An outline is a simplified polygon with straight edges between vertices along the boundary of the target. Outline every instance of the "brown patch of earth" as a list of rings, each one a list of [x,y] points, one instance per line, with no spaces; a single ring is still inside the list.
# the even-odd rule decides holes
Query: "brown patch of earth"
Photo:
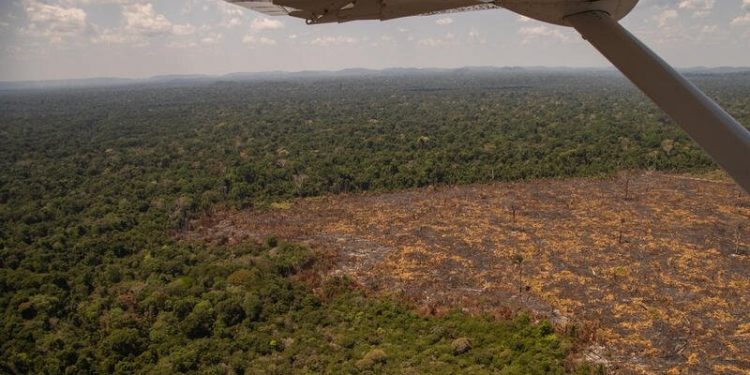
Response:
[[[469,312],[504,316],[521,309],[549,318],[562,327],[586,335],[593,344],[583,353],[588,360],[602,362],[614,373],[750,373],[750,199],[727,181],[656,173],[643,173],[615,178],[551,180],[417,189],[392,193],[343,195],[294,200],[288,208],[265,211],[227,211],[194,221],[192,230],[179,236],[184,240],[237,243],[248,240],[261,240],[272,235],[289,241],[304,242],[337,258],[332,272],[347,274],[372,292],[400,295],[424,311],[433,313],[459,308]],[[629,193],[624,196],[626,179]]]

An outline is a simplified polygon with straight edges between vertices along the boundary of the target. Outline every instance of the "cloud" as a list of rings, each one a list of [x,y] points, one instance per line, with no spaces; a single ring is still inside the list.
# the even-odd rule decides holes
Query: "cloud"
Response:
[[[241,25],[243,20],[239,17],[231,17],[224,22],[224,25],[229,28],[231,28],[236,27]]]
[[[274,30],[283,28],[284,24],[278,20],[267,18],[256,18],[251,22],[250,29],[253,31]]]
[[[176,49],[187,49],[196,48],[199,46],[196,42],[192,41],[173,41],[166,44],[166,47]]]
[[[139,36],[123,32],[117,29],[103,29],[105,30],[97,31],[91,39],[91,43],[96,44],[104,44],[108,45],[119,44],[128,44],[139,47],[148,45],[147,41]]]
[[[694,17],[704,17],[710,14],[713,9],[715,5],[715,0],[683,0],[678,3],[678,8],[692,11]]]
[[[195,34],[196,30],[197,30],[195,26],[188,24],[180,24],[176,25],[173,25],[172,29],[172,33],[175,35],[180,36],[186,36]]]
[[[240,7],[223,1],[215,2],[217,8],[222,15],[221,25],[227,28],[232,28],[237,27],[243,24],[246,18],[247,12],[243,11]]]
[[[449,45],[453,45],[457,44],[457,40],[455,36],[451,33],[447,33],[442,37],[433,37],[421,39],[417,41],[417,45],[428,47],[437,47]]]
[[[444,17],[436,20],[435,23],[442,26],[451,24],[455,21],[452,18],[448,17]]]
[[[155,13],[152,3],[146,3],[144,4],[135,4],[124,7],[123,14],[125,25],[125,29],[129,32],[139,35],[151,37],[173,33],[174,27],[172,24],[164,15]]]
[[[573,41],[572,37],[563,33],[559,30],[543,25],[528,27],[523,27],[517,32],[523,37],[522,44],[527,44],[532,42],[536,39],[556,40],[560,42],[565,42],[565,43]]]
[[[475,44],[484,44],[486,43],[486,39],[482,37],[482,36],[478,30],[474,28],[472,28],[469,32],[467,36],[467,39],[468,43]]]
[[[738,16],[729,23],[733,26],[739,26],[750,25],[750,0],[742,0],[741,10],[745,12],[745,14]]]
[[[701,28],[701,33],[706,34],[711,34],[715,33],[719,31],[719,29],[717,25],[706,25]]]
[[[660,15],[655,16],[659,28],[663,28],[667,27],[670,21],[677,18],[678,14],[676,10],[672,9],[666,9],[659,14]]]
[[[739,16],[735,18],[731,21],[731,25],[735,26],[746,25],[750,24],[750,12],[747,13],[741,16]]]
[[[328,35],[327,37],[318,37],[309,42],[310,45],[325,47],[337,45],[341,45],[354,44],[358,42],[358,39],[352,37],[338,36],[333,37]]]
[[[220,33],[210,33],[210,34],[201,38],[200,39],[200,43],[204,45],[212,45],[217,44],[223,39],[223,35]]]
[[[219,32],[209,32],[200,37],[195,37],[184,40],[171,40],[165,44],[167,48],[180,49],[187,49],[198,48],[202,46],[214,45],[219,43],[223,39],[224,35]]]
[[[249,45],[256,46],[273,46],[277,44],[275,40],[267,37],[250,35],[246,35],[243,39],[242,42]]]
[[[188,36],[196,34],[198,30],[196,27],[190,24],[174,24],[168,18],[161,14],[157,13],[151,3],[135,3],[123,7],[122,12],[122,23],[120,27],[106,29],[98,31],[91,41],[97,44],[131,44],[135,46],[144,46],[149,44],[147,39],[168,36]],[[174,45],[181,44],[177,42],[172,41]],[[181,43],[185,45],[188,43]]]
[[[42,3],[36,0],[27,0],[22,2],[28,18],[28,24],[21,32],[36,37],[46,38],[52,43],[60,43],[66,38],[81,34],[87,29],[87,14],[82,8],[66,7]]]
[[[139,2],[139,0],[62,0],[63,2],[72,4],[89,5],[113,5],[111,4],[120,5],[131,4]]]
[[[731,25],[734,26],[746,25],[750,24],[750,0],[743,0],[742,7],[741,5],[741,10],[745,11],[745,14],[739,16],[735,18],[731,21]]]

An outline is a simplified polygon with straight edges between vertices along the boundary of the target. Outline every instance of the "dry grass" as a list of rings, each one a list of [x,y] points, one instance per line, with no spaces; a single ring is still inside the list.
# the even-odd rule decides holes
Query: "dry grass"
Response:
[[[750,199],[722,179],[647,173],[602,180],[592,179],[547,180],[458,187],[429,188],[385,194],[342,195],[294,201],[289,207],[267,211],[224,212],[194,222],[192,231],[183,235],[184,239],[232,243],[274,235],[291,241],[303,241],[336,257],[333,272],[349,274],[373,293],[397,294],[428,314],[455,308],[504,316],[520,308],[552,319],[563,329],[574,329],[591,340],[590,358],[600,358],[616,373],[750,373]],[[513,261],[523,257],[521,268]],[[628,198],[624,193],[627,179]]]

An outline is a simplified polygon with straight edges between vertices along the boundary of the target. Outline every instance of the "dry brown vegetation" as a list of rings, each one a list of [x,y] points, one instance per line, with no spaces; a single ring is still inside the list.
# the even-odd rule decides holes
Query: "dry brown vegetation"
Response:
[[[305,243],[336,258],[332,272],[348,274],[373,293],[385,293],[405,298],[426,314],[455,309],[505,316],[522,309],[552,319],[560,328],[589,339],[590,347],[583,353],[589,360],[604,362],[613,373],[750,373],[750,198],[721,178],[649,173],[639,173],[607,179],[542,180],[456,187],[438,187],[383,194],[340,195],[299,200],[264,211],[223,211],[192,223],[192,231],[180,235],[187,240],[233,243],[272,236]]]

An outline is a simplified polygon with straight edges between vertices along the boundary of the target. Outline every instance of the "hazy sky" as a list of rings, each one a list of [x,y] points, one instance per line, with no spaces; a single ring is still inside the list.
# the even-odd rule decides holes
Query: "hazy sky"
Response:
[[[289,17],[271,17],[215,0],[0,0],[0,80],[31,80],[106,76],[141,77],[163,74],[215,74],[277,70],[332,70],[354,67],[378,68],[393,67],[452,67],[485,65],[502,66],[606,66],[606,62],[572,30],[522,18],[504,9],[409,18],[384,22],[362,21],[343,24],[308,26],[301,20]],[[674,65],[681,67],[700,66],[750,66],[750,0],[641,0],[636,9],[622,23]]]

